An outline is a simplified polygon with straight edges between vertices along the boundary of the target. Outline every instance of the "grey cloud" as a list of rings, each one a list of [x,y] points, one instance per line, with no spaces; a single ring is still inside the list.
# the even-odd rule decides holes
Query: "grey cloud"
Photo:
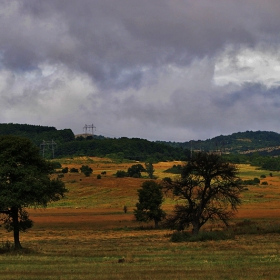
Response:
[[[6,53],[2,62],[5,66],[15,69],[26,70],[36,68],[37,64],[43,61],[48,61],[52,63],[62,63],[73,69],[79,69],[87,73],[103,87],[120,88],[140,86],[142,80],[143,68],[156,68],[170,63],[182,65],[187,64],[195,57],[211,56],[219,51],[227,44],[254,44],[260,40],[269,38],[277,32],[276,26],[279,22],[275,1],[265,1],[263,5],[252,4],[252,1],[201,1],[181,0],[172,2],[165,0],[142,1],[130,0],[97,0],[93,1],[87,0],[80,1],[58,0],[39,1],[33,0],[11,1],[9,3],[16,3],[13,13],[2,21],[0,48]],[[8,33],[3,26],[13,26]],[[131,71],[131,75],[124,74]]]
[[[90,119],[100,130],[114,136],[142,137],[154,140],[187,140],[191,138],[205,138],[240,130],[278,128],[279,110],[279,88],[267,88],[263,83],[270,78],[274,78],[270,85],[277,86],[277,70],[273,77],[263,75],[264,79],[254,80],[255,76],[248,74],[251,68],[236,62],[236,55],[244,48],[256,49],[255,56],[262,53],[262,45],[269,54],[268,58],[279,56],[280,6],[277,0],[258,1],[244,0],[173,0],[50,0],[46,1],[30,0],[5,0],[0,3],[0,104],[1,117],[8,122],[29,122],[32,118],[46,125],[55,125],[59,128],[71,127],[76,133],[81,133],[81,127]],[[215,72],[218,59],[226,56],[228,65]],[[247,74],[249,83],[234,83],[243,72]],[[221,85],[215,84],[215,74],[226,82]],[[54,69],[53,75],[44,73],[46,65]],[[28,117],[23,116],[32,110],[32,105],[34,110]],[[35,75],[36,79],[27,76]],[[228,78],[234,73],[234,77]]]
[[[198,90],[194,92],[190,92],[186,89],[174,91],[168,103],[164,104],[163,103],[143,104],[136,96],[132,96],[119,103],[115,113],[118,117],[118,121],[125,121],[129,123],[133,120],[138,120],[142,126],[154,126],[152,134],[150,130],[147,133],[151,139],[156,140],[158,135],[162,135],[160,139],[164,139],[164,133],[168,133],[167,130],[173,131],[169,136],[169,140],[176,139],[183,141],[194,139],[204,139],[216,136],[222,134],[226,135],[236,131],[255,130],[275,130],[279,119],[280,89],[272,89],[268,91],[261,85],[253,85],[247,84],[238,91],[228,92],[224,97],[225,89],[218,87],[211,87],[209,83],[209,91]],[[131,133],[134,135],[138,133],[137,128]],[[145,134],[144,130],[141,135]]]

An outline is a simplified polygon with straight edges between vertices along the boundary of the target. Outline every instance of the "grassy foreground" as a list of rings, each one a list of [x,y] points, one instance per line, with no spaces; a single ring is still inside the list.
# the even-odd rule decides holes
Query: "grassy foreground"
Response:
[[[279,189],[280,183],[278,174],[265,178],[269,185],[262,186],[250,186],[244,194],[244,203],[241,208],[234,223],[251,220],[255,228],[236,235],[233,239],[216,241],[174,243],[170,242],[170,231],[164,230],[141,229],[138,223],[133,221],[133,207],[137,199],[137,190],[140,186],[143,179],[130,179],[126,178],[117,180],[111,176],[115,171],[123,168],[117,165],[92,161],[89,165],[93,167],[94,173],[89,179],[80,174],[69,174],[64,177],[67,186],[70,190],[65,200],[52,205],[46,210],[30,210],[30,215],[35,223],[33,228],[27,233],[21,235],[22,244],[25,248],[22,252],[4,251],[12,242],[11,234],[0,228],[2,244],[0,244],[0,279],[65,279],[69,280],[73,279],[279,279],[280,267],[280,233],[264,233],[261,229],[269,224],[272,226],[280,222],[279,199]],[[259,171],[247,166],[241,166],[241,176],[245,178],[257,177],[267,171]],[[167,168],[168,163],[163,163],[155,167],[159,177],[168,175],[161,172]],[[167,199],[164,206],[167,211],[172,208],[172,201]],[[96,175],[105,170],[107,175],[100,180],[96,180]],[[129,212],[125,214],[122,210],[123,205],[128,205]],[[118,262],[123,256],[125,261]]]

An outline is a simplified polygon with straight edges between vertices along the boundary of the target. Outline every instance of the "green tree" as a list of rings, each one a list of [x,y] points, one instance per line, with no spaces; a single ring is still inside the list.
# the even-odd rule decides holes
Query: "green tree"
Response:
[[[50,174],[54,173],[53,165],[49,162],[40,157],[38,148],[34,146],[30,140],[15,136],[0,136],[0,213],[4,214],[2,220],[6,229],[13,232],[14,238],[14,246],[16,250],[22,248],[19,237],[20,231],[25,231],[32,226],[32,222],[29,218],[26,208],[31,207],[46,207],[49,202],[58,200],[63,197],[64,193],[67,191],[63,182],[57,179],[51,179]]]
[[[195,155],[182,169],[181,179],[173,181],[169,178],[163,182],[167,190],[170,190],[177,199],[178,197],[178,203],[175,207],[174,214],[167,218],[167,224],[170,228],[182,230],[186,227],[192,226],[193,234],[197,235],[201,227],[209,220],[221,220],[227,225],[229,220],[234,214],[241,202],[240,197],[240,193],[243,188],[238,182],[237,169],[235,165],[225,162],[219,155],[211,153],[201,153]]]
[[[82,167],[80,169],[82,173],[84,173],[85,176],[88,177],[92,174],[93,171],[92,168],[87,165],[82,165]]]
[[[153,179],[154,176],[153,175],[155,170],[154,169],[152,162],[147,162],[146,164],[145,162],[145,166],[146,172],[147,172],[150,179]]]
[[[153,220],[155,224],[155,228],[158,228],[158,223],[164,219],[166,215],[164,211],[160,208],[163,202],[163,194],[161,185],[160,185],[154,181],[150,180],[146,181],[142,184],[142,188],[138,190],[138,202],[136,205],[136,209],[134,210],[134,214],[137,221],[144,222],[148,222]]]
[[[135,164],[137,165],[131,165],[133,166],[129,167],[127,173],[128,177],[141,178],[141,172],[145,172],[146,171],[144,167],[140,164]]]

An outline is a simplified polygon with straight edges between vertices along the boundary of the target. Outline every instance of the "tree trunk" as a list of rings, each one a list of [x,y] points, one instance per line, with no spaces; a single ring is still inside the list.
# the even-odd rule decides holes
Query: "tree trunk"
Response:
[[[19,239],[19,235],[20,231],[19,224],[18,207],[12,207],[11,210],[11,214],[13,226],[14,242],[14,246],[16,250],[22,249],[22,247]]]
[[[159,227],[159,221],[156,219],[154,219],[155,225],[155,229],[158,229]]]
[[[196,236],[197,235],[198,235],[200,228],[201,227],[199,222],[197,221],[193,221],[192,223],[193,229],[192,230],[192,234]]]

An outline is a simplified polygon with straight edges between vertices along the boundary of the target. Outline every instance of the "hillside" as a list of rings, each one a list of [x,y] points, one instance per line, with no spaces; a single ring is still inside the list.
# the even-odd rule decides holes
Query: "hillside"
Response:
[[[175,147],[162,143],[152,142],[144,139],[134,138],[130,139],[125,137],[119,138],[107,138],[100,136],[87,136],[85,139],[82,135],[76,138],[71,129],[58,130],[53,127],[40,126],[24,124],[10,124],[0,124],[0,135],[6,135],[10,134],[28,138],[37,146],[40,148],[43,154],[42,147],[43,140],[49,142],[54,141],[56,146],[49,145],[45,145],[44,153],[44,157],[48,158],[52,158],[52,148],[54,148],[54,153],[55,157],[75,156],[90,156],[109,157],[119,161],[128,160],[140,160],[144,161],[151,160],[154,162],[172,160],[185,160],[189,157],[190,153],[189,151],[180,147]]]
[[[4,135],[11,134],[26,137],[32,140],[34,144],[40,147],[43,141],[55,141],[55,157],[74,156],[105,156],[121,160],[125,159],[134,160],[144,160],[151,159],[155,161],[170,160],[186,160],[190,155],[192,151],[207,151],[220,152],[226,154],[252,154],[258,152],[259,155],[269,155],[271,156],[280,155],[280,134],[268,131],[254,131],[238,132],[227,136],[221,135],[211,139],[201,140],[193,140],[185,142],[173,142],[157,141],[155,142],[137,138],[128,138],[124,137],[118,138],[106,138],[102,136],[94,136],[74,135],[71,129],[58,130],[54,127],[42,126],[23,124],[0,124],[0,135]],[[51,157],[50,147],[46,147],[45,152],[45,157]]]
[[[31,139],[34,144],[38,146],[44,141],[49,141],[53,140],[58,144],[73,141],[75,138],[74,134],[71,129],[58,130],[54,127],[42,126],[37,125],[21,124],[16,124],[10,123],[6,124],[1,122],[0,127],[0,135],[14,135],[24,137]]]
[[[179,147],[195,151],[203,150],[204,151],[214,151],[216,152],[227,153],[248,154],[257,152],[262,155],[280,155],[280,134],[275,132],[265,131],[247,131],[245,132],[239,132],[231,134],[226,136],[222,135],[215,137],[211,139],[203,140],[193,140],[186,142],[181,143],[175,142],[159,142],[168,144],[174,147]]]

